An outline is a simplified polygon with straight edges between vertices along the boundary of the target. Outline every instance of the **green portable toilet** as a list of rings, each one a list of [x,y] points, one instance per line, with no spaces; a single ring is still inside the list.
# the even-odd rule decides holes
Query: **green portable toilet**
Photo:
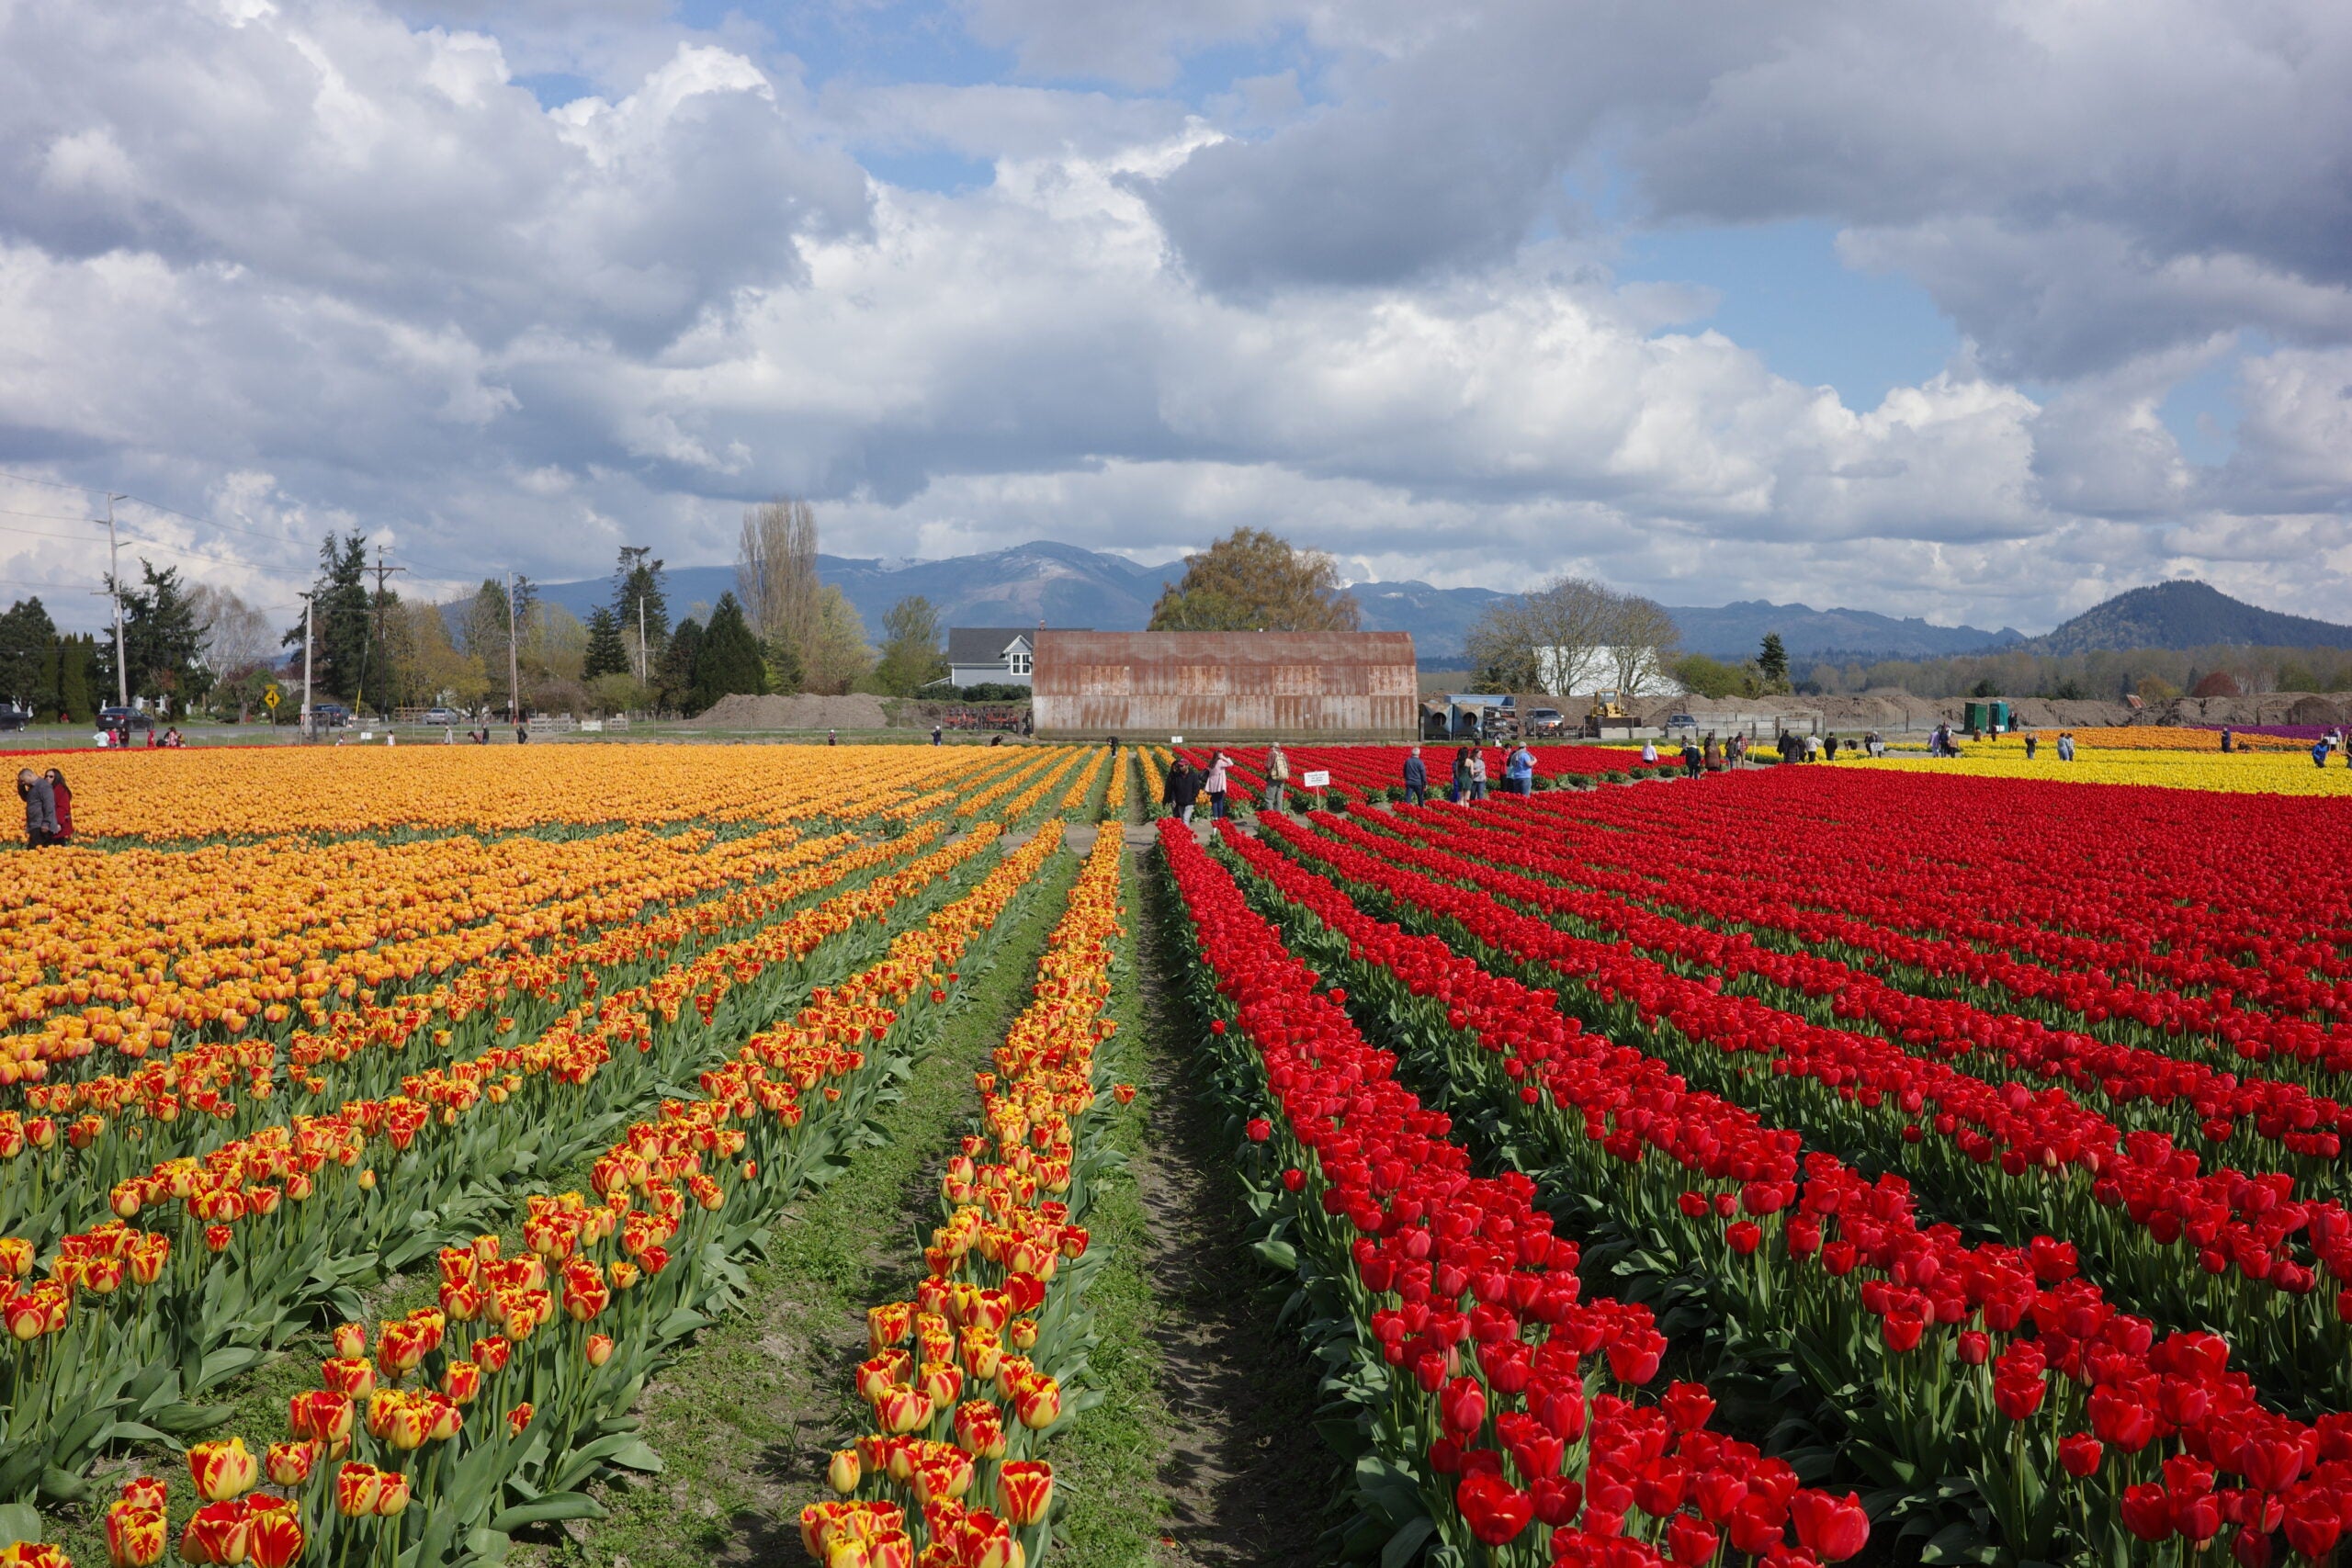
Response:
[[[1988,734],[2003,732],[2010,728],[2010,708],[2004,699],[1986,701],[1969,701],[1963,706],[1963,728],[1972,734]]]

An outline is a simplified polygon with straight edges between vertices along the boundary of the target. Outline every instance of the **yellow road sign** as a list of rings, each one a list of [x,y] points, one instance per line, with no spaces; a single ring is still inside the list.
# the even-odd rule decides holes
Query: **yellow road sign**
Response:
[[[263,699],[266,706],[273,709],[280,704],[280,694],[277,687],[273,684],[266,688]]]

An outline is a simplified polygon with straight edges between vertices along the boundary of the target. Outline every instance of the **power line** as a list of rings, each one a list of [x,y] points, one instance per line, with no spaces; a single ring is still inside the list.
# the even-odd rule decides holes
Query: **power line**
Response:
[[[300,547],[300,541],[285,535],[248,526],[243,527],[213,518],[205,518],[132,494],[115,492],[119,499],[130,501],[153,511],[181,518],[199,525],[248,534],[279,543]],[[0,468],[0,478],[90,494],[107,493],[97,488],[39,478]],[[10,513],[20,515],[36,515],[28,513]],[[59,518],[67,521],[80,520]]]

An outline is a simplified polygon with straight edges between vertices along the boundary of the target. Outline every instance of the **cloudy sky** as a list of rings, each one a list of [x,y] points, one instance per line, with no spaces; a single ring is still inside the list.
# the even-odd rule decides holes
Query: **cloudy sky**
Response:
[[[604,574],[620,543],[654,543],[674,565],[726,562],[743,503],[783,492],[811,496],[836,554],[940,557],[1043,536],[1162,560],[1245,523],[1336,552],[1352,575],[1506,586],[1577,570],[1684,604],[1769,596],[2039,630],[2125,586],[2191,574],[2271,606],[2352,622],[2352,6],[2324,0],[0,0],[0,600],[37,591],[71,623],[96,624],[105,493],[156,560],[289,606],[324,527],[360,525],[430,589],[514,568],[549,581]]]

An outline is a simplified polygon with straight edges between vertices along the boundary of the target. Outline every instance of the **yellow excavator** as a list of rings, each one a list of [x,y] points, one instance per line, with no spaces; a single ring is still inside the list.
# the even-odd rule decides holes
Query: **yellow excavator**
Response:
[[[1605,725],[1613,723],[1623,725],[1631,724],[1631,718],[1626,709],[1613,694],[1603,694],[1596,697],[1585,718],[1585,732],[1588,739],[1600,739]]]

